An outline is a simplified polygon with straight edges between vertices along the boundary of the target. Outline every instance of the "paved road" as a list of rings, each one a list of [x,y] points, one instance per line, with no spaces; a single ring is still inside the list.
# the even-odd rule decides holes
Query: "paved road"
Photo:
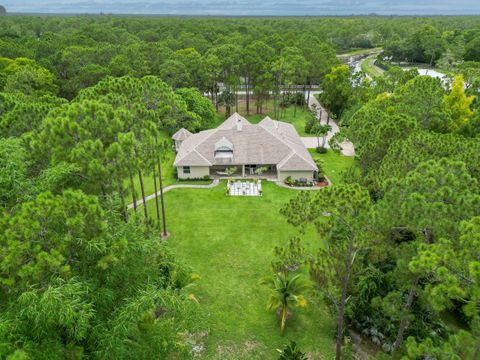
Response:
[[[328,143],[333,136],[340,131],[338,126],[329,116],[326,110],[322,106],[315,96],[310,96],[309,102],[309,106],[311,109],[315,106],[317,110],[317,118],[319,118],[322,125],[329,124],[331,127],[331,131],[327,135],[326,148],[330,147]],[[355,152],[353,144],[349,141],[345,141],[340,144],[342,148],[342,154],[346,156],[355,156]],[[302,137],[302,141],[307,148],[316,148],[318,143],[317,137]],[[319,140],[322,142],[322,139]]]
[[[168,186],[163,189],[163,193],[165,193],[171,190],[181,188],[205,189],[207,189],[215,187],[220,184],[218,179],[214,179],[212,183],[208,185],[195,185],[179,184]],[[150,201],[158,196],[160,196],[161,192],[159,190],[158,192],[145,197],[146,202]],[[139,206],[143,204],[143,199],[137,201],[135,205]],[[128,205],[128,209],[130,209],[134,208],[134,204],[133,203]]]

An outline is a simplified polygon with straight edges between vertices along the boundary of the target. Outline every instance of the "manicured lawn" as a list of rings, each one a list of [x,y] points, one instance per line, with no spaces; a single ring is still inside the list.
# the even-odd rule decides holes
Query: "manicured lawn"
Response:
[[[323,154],[318,154],[315,149],[309,149],[309,151],[314,160],[320,159],[323,163],[323,169],[325,173],[334,185],[343,183],[343,172],[355,165],[355,161],[354,157],[350,157],[339,154],[329,149],[327,153]]]
[[[288,322],[285,335],[280,337],[278,319],[275,314],[268,312],[265,308],[269,290],[259,284],[259,280],[271,272],[270,268],[274,246],[285,244],[290,237],[297,235],[296,229],[290,226],[279,212],[280,207],[299,192],[282,188],[274,184],[264,182],[264,197],[225,197],[225,182],[212,189],[175,189],[165,195],[169,230],[172,235],[169,240],[178,257],[190,265],[202,278],[190,291],[194,293],[208,314],[209,322],[209,332],[205,339],[206,348],[203,358],[212,359],[278,359],[277,348],[282,348],[290,339],[296,341],[303,350],[308,352],[316,359],[333,358],[333,340],[335,324],[325,305],[312,294],[308,294],[309,306],[306,310],[295,310],[294,315]],[[313,251],[322,244],[312,227],[303,238],[304,246]],[[154,202],[148,204],[149,212],[154,215]]]

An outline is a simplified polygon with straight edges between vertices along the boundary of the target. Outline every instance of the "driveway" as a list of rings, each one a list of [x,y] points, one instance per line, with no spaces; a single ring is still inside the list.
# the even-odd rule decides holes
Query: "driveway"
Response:
[[[330,139],[337,133],[340,131],[338,126],[333,119],[329,118],[328,112],[324,109],[315,96],[311,95],[309,99],[309,106],[311,109],[314,105],[317,110],[317,118],[319,118],[322,125],[324,125],[328,123],[331,127],[331,131],[327,134],[325,147],[330,149],[329,143]],[[345,141],[340,144],[342,148],[342,154],[346,156],[355,156],[355,152],[354,145],[349,141]],[[318,145],[318,138],[313,136],[314,137],[301,137],[302,141],[307,149],[316,148]],[[320,143],[322,143],[323,138],[320,138]]]

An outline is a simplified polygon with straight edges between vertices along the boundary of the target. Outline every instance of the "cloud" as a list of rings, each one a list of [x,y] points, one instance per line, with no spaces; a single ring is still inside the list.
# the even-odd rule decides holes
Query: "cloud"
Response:
[[[132,0],[3,0],[4,6],[11,12],[75,13],[84,12],[99,13],[99,11],[117,13],[148,14],[181,14],[204,15],[212,14],[233,15],[341,15],[374,13],[381,14],[396,14],[400,15],[413,14],[423,15],[430,14],[452,15],[457,14],[480,14],[480,1],[476,0],[397,0],[296,0],[268,0],[264,1],[254,0],[141,0],[137,2]]]

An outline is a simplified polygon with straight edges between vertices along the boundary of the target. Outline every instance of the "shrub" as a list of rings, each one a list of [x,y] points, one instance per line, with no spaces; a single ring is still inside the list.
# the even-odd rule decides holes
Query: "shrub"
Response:
[[[316,147],[316,152],[320,154],[324,154],[327,153],[328,149],[324,147],[320,146],[321,147]]]
[[[278,349],[276,350],[280,353],[279,360],[306,360],[308,359],[305,353],[304,353],[298,348],[296,342],[292,341],[282,350]]]
[[[286,183],[284,184],[290,185],[290,186],[294,184],[295,182],[292,178],[291,176],[287,176],[289,177],[285,178],[284,182]]]
[[[291,93],[285,94],[285,97],[281,100],[280,105],[280,106],[285,107],[287,107],[296,103],[298,106],[304,106],[306,105],[306,101],[305,96],[302,92],[294,92],[296,93]]]

